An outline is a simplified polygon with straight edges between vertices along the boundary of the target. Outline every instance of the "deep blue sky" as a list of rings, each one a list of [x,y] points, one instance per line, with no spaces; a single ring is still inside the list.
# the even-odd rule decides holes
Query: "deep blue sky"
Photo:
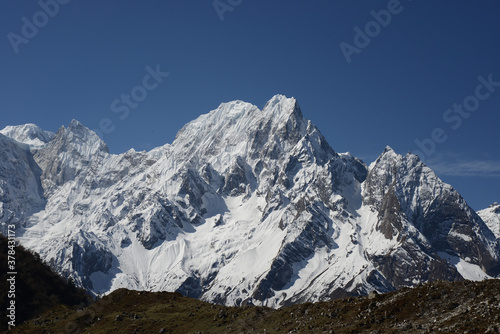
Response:
[[[447,122],[442,118],[447,109],[475,94],[479,75],[500,83],[500,3],[494,0],[482,1],[459,0],[455,1],[403,0],[396,6],[396,1],[325,0],[321,1],[275,0],[244,0],[230,11],[224,12],[222,22],[211,0],[160,1],[76,0],[60,6],[59,11],[45,22],[37,1],[4,0],[0,6],[0,74],[0,127],[31,122],[53,132],[76,118],[91,129],[98,129],[100,120],[108,118],[115,129],[103,137],[113,153],[120,153],[132,147],[138,150],[149,149],[172,141],[182,125],[226,101],[241,99],[261,107],[276,93],[297,97],[305,116],[316,124],[337,152],[349,151],[370,164],[388,145],[401,154],[418,149],[415,140],[429,139],[434,129],[441,128],[447,138],[443,141],[440,133],[434,151],[421,157],[444,180],[459,190],[473,208],[480,209],[500,199],[500,156],[499,133],[500,86],[496,92],[480,91],[481,96],[489,95],[470,116],[458,124],[457,113],[446,115],[455,118]],[[147,65],[154,69],[158,63],[161,71],[171,73],[135,107],[125,119],[120,119],[123,113],[113,113],[111,103],[123,94],[140,93]],[[354,45],[355,27],[365,30],[366,24],[374,20],[370,12],[382,10],[392,8],[391,22],[374,33],[369,44],[352,55],[349,64],[339,46],[342,42]],[[33,23],[34,16],[40,26],[35,36],[30,36],[14,50],[8,36],[23,36],[23,16]],[[220,0],[225,4],[237,1]]]

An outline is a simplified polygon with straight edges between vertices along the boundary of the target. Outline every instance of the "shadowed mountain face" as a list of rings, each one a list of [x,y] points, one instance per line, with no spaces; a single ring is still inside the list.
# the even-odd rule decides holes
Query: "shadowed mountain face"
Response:
[[[92,300],[90,296],[84,291],[67,282],[40,260],[38,254],[27,251],[21,246],[9,247],[8,239],[0,234],[0,254],[1,282],[2,286],[1,290],[1,316],[3,320],[0,325],[0,331],[8,330],[8,322],[17,326],[28,320],[40,315],[45,311],[55,306],[59,306],[63,305],[72,306],[78,305],[83,306],[88,305]],[[12,258],[8,258],[8,251],[15,248],[15,275],[6,273],[12,272],[7,265]],[[11,313],[7,310],[12,300],[15,302],[15,318],[7,318]],[[8,278],[12,280],[15,284],[11,286]]]
[[[452,187],[444,183],[413,154],[399,155],[388,147],[370,167],[349,154],[335,152],[314,125],[304,117],[295,99],[277,95],[268,102],[263,110],[242,101],[229,102],[185,125],[172,143],[146,152],[129,151],[119,155],[109,154],[106,145],[91,131],[76,121],[61,129],[42,146],[24,145],[0,135],[0,154],[25,158],[0,161],[0,182],[14,189],[1,195],[0,220],[3,230],[8,222],[16,224],[20,242],[38,252],[62,274],[95,293],[105,293],[120,288],[160,291],[178,291],[189,296],[228,305],[254,304],[275,307],[299,302],[324,300],[341,296],[366,294],[373,290],[384,292],[433,280],[482,279],[499,275],[499,243],[492,231]],[[29,206],[22,198],[31,198],[38,206]]]

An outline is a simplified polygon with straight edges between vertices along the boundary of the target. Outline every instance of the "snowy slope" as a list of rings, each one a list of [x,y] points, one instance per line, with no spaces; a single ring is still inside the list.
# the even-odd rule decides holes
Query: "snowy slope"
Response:
[[[254,304],[276,307],[296,302],[321,300],[352,294],[365,294],[372,290],[387,291],[429,280],[494,277],[499,273],[499,247],[494,235],[452,187],[444,183],[414,155],[400,156],[388,147],[370,167],[349,154],[336,153],[314,125],[304,118],[295,99],[276,95],[261,109],[241,101],[229,102],[187,124],[179,131],[174,142],[147,152],[129,151],[119,155],[110,154],[104,142],[94,133],[75,120],[61,129],[44,146],[32,151],[5,137],[0,147],[0,155],[19,150],[34,162],[7,167],[22,173],[16,179],[4,178],[4,184],[18,184],[23,177],[30,185],[2,197],[2,205],[19,202],[12,210],[19,218],[17,234],[24,245],[38,252],[59,271],[95,293],[106,293],[118,288],[178,291],[190,296],[229,305]],[[28,212],[19,194],[36,192],[34,210]]]
[[[33,148],[37,148],[43,146],[51,140],[55,135],[54,133],[47,131],[43,130],[34,124],[23,124],[25,125],[13,126],[8,126],[1,130],[0,129],[0,134],[2,134],[21,143],[26,144]]]
[[[477,212],[478,214],[494,234],[496,238],[500,238],[500,204],[499,204],[495,202],[495,203],[491,205],[487,208],[479,211]]]
[[[13,224],[20,226],[26,222],[33,213],[43,209],[45,202],[43,191],[40,181],[41,170],[34,160],[27,146],[0,134],[0,222],[1,232],[6,234],[6,225]]]

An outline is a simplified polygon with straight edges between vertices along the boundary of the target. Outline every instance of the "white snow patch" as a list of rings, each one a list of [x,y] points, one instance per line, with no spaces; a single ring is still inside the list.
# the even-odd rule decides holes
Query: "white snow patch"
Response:
[[[488,275],[477,265],[468,262],[458,257],[449,254],[444,252],[438,252],[438,255],[442,258],[446,260],[451,264],[455,266],[457,270],[463,278],[468,280],[475,281],[479,281],[487,279],[491,279],[492,277]]]

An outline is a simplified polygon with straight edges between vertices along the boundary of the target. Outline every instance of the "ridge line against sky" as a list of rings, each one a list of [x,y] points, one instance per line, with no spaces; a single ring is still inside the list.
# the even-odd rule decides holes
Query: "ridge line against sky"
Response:
[[[46,0],[25,2],[10,0],[1,3],[0,28],[4,37],[0,43],[0,65],[4,80],[0,84],[0,126],[34,123],[46,130],[55,131],[75,118],[91,129],[115,129],[101,135],[113,153],[123,152],[132,147],[142,151],[171,142],[184,124],[228,101],[241,100],[261,107],[276,93],[296,97],[306,118],[315,123],[333,148],[340,153],[348,151],[370,164],[389,144],[399,155],[420,150],[424,162],[436,171],[441,178],[456,188],[476,211],[500,199],[500,181],[495,164],[500,160],[499,131],[500,94],[495,84],[500,82],[499,3],[492,0],[475,3],[464,0],[446,3],[427,0],[341,1],[319,1],[312,4],[297,0],[283,1],[200,1],[164,2],[156,0],[145,3],[113,0],[103,3],[92,1]]]

